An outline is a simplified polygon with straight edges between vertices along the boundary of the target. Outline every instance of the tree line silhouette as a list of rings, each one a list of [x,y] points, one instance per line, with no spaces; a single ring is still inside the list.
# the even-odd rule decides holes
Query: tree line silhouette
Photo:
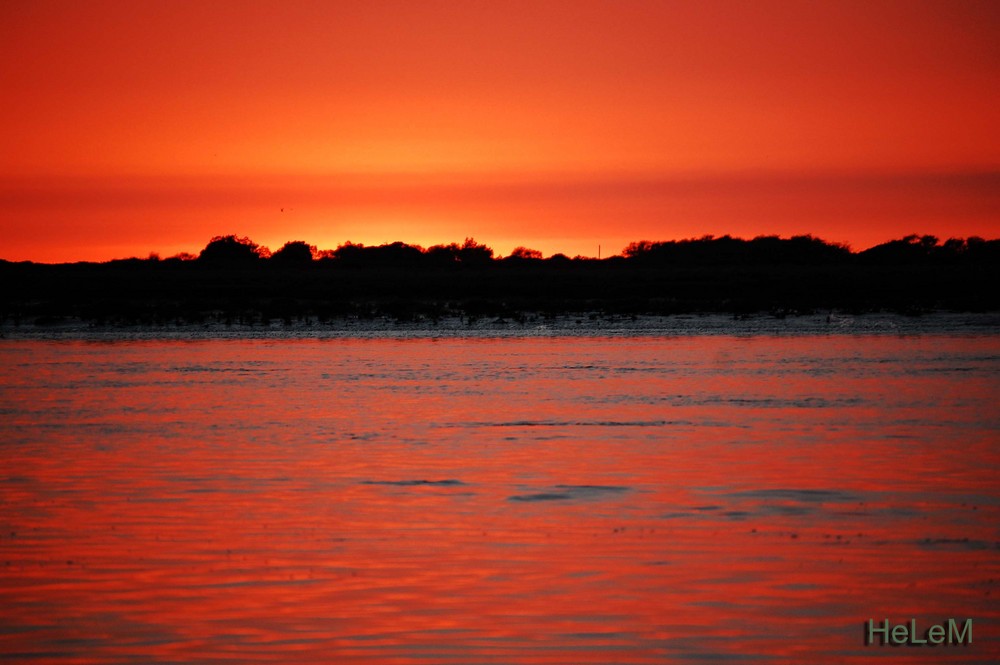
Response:
[[[523,323],[534,318],[581,312],[604,317],[720,311],[742,316],[758,313],[782,316],[829,310],[856,312],[887,310],[915,314],[933,310],[1000,311],[1000,240],[909,235],[860,252],[807,235],[788,238],[761,236],[748,240],[726,236],[659,242],[633,241],[619,256],[597,259],[556,254],[545,259],[539,251],[520,246],[504,258],[473,239],[425,248],[400,242],[371,246],[347,242],[332,250],[320,250],[302,240],[289,241],[273,252],[243,236],[214,236],[198,255],[183,254],[161,260],[157,255],[98,263],[47,264],[0,262],[0,325],[44,324],[76,319],[99,325],[184,325],[210,323],[257,325],[274,321],[312,323],[348,317],[434,322],[450,316],[472,321],[488,317],[499,322]]]
[[[724,265],[829,264],[861,264],[982,263],[995,262],[1000,256],[1000,240],[986,240],[978,237],[950,238],[943,243],[935,236],[913,234],[854,254],[847,245],[826,242],[809,234],[785,239],[775,236],[760,236],[747,240],[726,235],[719,237],[708,235],[695,239],[655,242],[644,240],[630,243],[619,256],[606,258],[609,263],[625,259],[637,264]],[[300,266],[316,261],[353,266],[429,266],[468,265],[485,266],[497,261],[511,263],[546,261],[560,264],[571,260],[563,254],[556,254],[546,260],[540,251],[518,246],[508,257],[495,257],[492,249],[468,237],[462,244],[435,245],[427,249],[397,241],[376,246],[347,242],[332,250],[322,250],[301,240],[289,241],[274,253],[246,237],[226,235],[213,237],[198,256],[183,254],[171,258],[182,261],[195,260],[205,263],[258,263],[264,261],[277,265]],[[589,261],[594,259],[579,256],[572,260]],[[155,254],[149,260],[159,260]]]
[[[208,263],[251,263],[265,260],[278,265],[291,266],[307,264],[315,260],[336,262],[343,265],[358,266],[403,266],[460,264],[465,265],[485,265],[494,259],[493,250],[468,237],[462,245],[455,243],[433,246],[428,249],[400,242],[389,243],[378,246],[368,246],[347,242],[332,250],[319,250],[314,246],[300,240],[286,242],[280,249],[273,253],[248,238],[229,235],[213,237],[196,259]],[[512,257],[529,258],[541,258],[540,252],[519,247],[512,253]],[[189,255],[178,258],[189,259],[196,258]]]

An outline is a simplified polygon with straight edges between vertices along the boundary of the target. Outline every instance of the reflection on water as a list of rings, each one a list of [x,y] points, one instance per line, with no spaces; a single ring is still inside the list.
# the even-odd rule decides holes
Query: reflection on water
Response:
[[[278,661],[426,663],[993,662],[1000,651],[1000,488],[996,480],[1000,451],[1000,339],[927,335],[901,338],[860,336],[619,338],[73,342],[5,341],[0,345],[0,652],[15,659],[78,662]],[[900,648],[863,645],[863,622],[870,618],[931,624],[949,618],[976,620],[972,646]]]

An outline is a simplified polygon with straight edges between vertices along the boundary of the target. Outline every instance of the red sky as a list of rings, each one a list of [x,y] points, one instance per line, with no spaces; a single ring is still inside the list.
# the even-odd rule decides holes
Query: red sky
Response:
[[[520,243],[549,253],[616,254],[631,240],[701,236],[809,233],[859,249],[913,232],[948,236],[1000,236],[1000,5],[992,1],[736,2],[475,2],[49,2],[5,0],[0,8],[0,257],[12,260],[71,261],[200,250],[211,236],[236,232],[273,248],[297,238],[331,249],[346,240],[371,244],[399,240],[427,246],[471,236],[505,254]]]

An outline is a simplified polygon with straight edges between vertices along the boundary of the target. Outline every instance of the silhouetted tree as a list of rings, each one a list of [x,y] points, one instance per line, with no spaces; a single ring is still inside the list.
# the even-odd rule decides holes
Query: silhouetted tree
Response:
[[[622,254],[627,258],[634,258],[648,253],[653,249],[654,245],[651,241],[647,240],[633,241],[623,250]],[[662,245],[664,243],[657,243],[658,245]]]
[[[466,238],[458,253],[458,258],[461,263],[467,265],[479,265],[488,264],[493,259],[493,250],[485,245],[477,243],[472,237]]]
[[[542,252],[537,250],[531,249],[521,246],[515,248],[507,258],[511,259],[530,260],[539,260],[543,258]]]
[[[329,257],[340,263],[347,265],[352,265],[361,263],[365,247],[363,243],[354,243],[350,241],[346,241],[331,252],[329,253]]]
[[[986,240],[977,236],[973,236],[966,239],[966,250],[965,255],[968,261],[974,263],[1000,265],[1000,239]]]
[[[238,237],[234,235],[214,236],[200,254],[198,260],[208,262],[243,263],[251,263],[263,258],[267,258],[270,253],[268,249],[255,243],[247,237]]]
[[[271,255],[270,261],[278,264],[287,265],[302,265],[310,263],[313,259],[317,252],[316,247],[303,241],[289,241],[278,250]]]
[[[411,245],[398,241],[392,243],[366,248],[367,260],[380,265],[405,266],[417,265],[422,261],[424,253],[422,247]]]
[[[911,234],[900,239],[890,241],[873,247],[860,253],[859,257],[862,262],[892,265],[927,263],[936,253],[938,239],[932,235],[919,236],[915,234]]]
[[[967,246],[965,241],[959,238],[949,238],[941,247],[942,252],[947,260],[954,260],[960,257],[966,252]]]
[[[376,246],[369,246],[347,242],[341,245],[330,256],[340,264],[355,266],[392,266],[417,265],[422,261],[424,253],[421,247],[398,242]]]
[[[493,256],[493,250],[485,245],[477,243],[473,238],[466,238],[462,245],[451,243],[447,245],[436,245],[426,249],[427,262],[434,265],[447,265],[457,263],[464,265],[485,265],[491,263]]]
[[[783,241],[777,236],[767,236],[754,238],[749,244],[749,256],[751,262],[764,265],[781,264],[826,264],[847,261],[850,256],[850,249],[845,245],[829,243],[808,234],[795,236]]]
[[[460,246],[455,243],[451,243],[447,245],[435,245],[428,248],[425,253],[429,264],[436,265],[446,265],[458,263],[459,259]]]
[[[789,239],[783,239],[776,235],[758,236],[750,241],[726,235],[718,238],[708,235],[700,238],[664,242],[636,241],[626,247],[623,254],[628,260],[657,266],[678,265],[690,266],[701,265],[768,265],[833,263],[847,261],[851,251],[846,246],[827,243],[810,235],[795,236]]]

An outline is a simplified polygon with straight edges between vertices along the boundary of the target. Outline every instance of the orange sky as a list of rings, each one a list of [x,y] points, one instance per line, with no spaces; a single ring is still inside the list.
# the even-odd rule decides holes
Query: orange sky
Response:
[[[0,258],[63,261],[200,250],[211,236],[234,232],[275,248],[294,238],[331,248],[348,239],[369,244],[398,240],[425,245],[473,236],[504,254],[518,244],[571,254],[617,253],[628,241],[720,234],[809,233],[862,248],[913,232],[950,236],[1000,236],[1000,7],[994,2],[588,2],[117,2],[4,1],[0,12]]]

